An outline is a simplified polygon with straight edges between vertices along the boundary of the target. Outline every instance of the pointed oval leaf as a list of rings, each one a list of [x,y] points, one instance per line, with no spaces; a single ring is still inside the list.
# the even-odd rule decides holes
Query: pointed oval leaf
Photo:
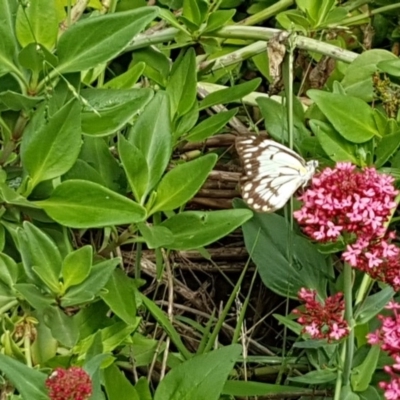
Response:
[[[217,154],[207,154],[207,155],[186,163],[178,165],[166,174],[161,181],[157,188],[157,194],[156,201],[150,212],[152,214],[157,211],[169,211],[178,208],[193,197],[204,183],[208,175],[213,168],[218,158]]]
[[[174,242],[165,246],[167,249],[181,250],[186,250],[199,248],[209,244],[225,236],[240,226],[252,217],[253,213],[247,209],[238,209],[236,210],[226,210],[207,212],[187,211],[176,215],[163,222],[161,225],[169,229],[174,234]]]
[[[123,12],[113,13],[85,19],[71,26],[61,37],[57,47],[57,51],[59,58],[59,64],[58,68],[59,73],[76,72],[92,68],[98,64],[109,60],[118,55],[141,30],[157,16],[157,9],[152,7],[143,7],[136,10]]]
[[[80,180],[68,180],[56,187],[49,199],[35,202],[35,204],[44,209],[49,216],[59,223],[66,226],[76,228],[91,228],[134,223],[144,220],[146,216],[146,212],[144,208],[135,202],[104,187],[92,182]]]
[[[92,265],[93,253],[93,249],[91,245],[87,245],[68,254],[63,261],[62,266],[62,275],[64,284],[63,287],[64,290],[68,289],[70,286],[77,285],[84,281],[88,276],[90,272]]]
[[[53,116],[47,124],[41,126],[37,129],[28,129],[26,133],[23,137],[21,148],[21,156],[24,167],[26,168],[31,178],[32,188],[40,182],[58,177],[67,172],[73,165],[78,157],[81,145],[81,137],[80,104],[75,100],[68,103],[57,112]]]
[[[334,127],[343,137],[353,143],[363,143],[369,140],[375,136],[381,136],[377,130],[372,108],[364,101],[356,97],[330,93],[318,90],[310,90],[306,93],[312,99]]]

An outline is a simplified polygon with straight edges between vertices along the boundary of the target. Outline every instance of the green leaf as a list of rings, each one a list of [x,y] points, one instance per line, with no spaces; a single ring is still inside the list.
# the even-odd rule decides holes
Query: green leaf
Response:
[[[33,189],[41,181],[52,179],[60,176],[69,170],[75,162],[78,157],[81,145],[80,112],[80,104],[76,101],[72,101],[63,107],[51,118],[47,124],[41,126],[37,129],[28,129],[24,134],[21,147],[21,154],[22,162],[31,177],[31,185]]]
[[[157,195],[156,200],[148,214],[152,214],[158,211],[170,211],[179,207],[185,203],[193,197],[204,183],[217,161],[218,157],[216,154],[207,154],[207,155],[186,163],[178,165],[166,174],[161,181],[157,188]]]
[[[381,61],[388,60],[397,60],[397,57],[392,52],[381,49],[371,49],[373,50],[368,50],[359,55],[347,68],[343,79],[341,83],[348,95],[357,97],[362,99],[365,101],[372,101],[374,97],[374,92],[372,76],[378,69],[378,65]]]
[[[164,246],[169,249],[180,250],[196,249],[209,244],[225,236],[240,226],[252,217],[252,211],[244,209],[239,209],[235,210],[225,210],[208,212],[194,211],[186,211],[173,216],[161,224],[172,232],[174,236],[174,243]]]
[[[71,286],[77,285],[83,282],[89,275],[92,266],[93,252],[92,246],[86,245],[81,248],[74,251],[68,254],[63,261],[62,265],[63,289],[65,291]]]
[[[130,186],[135,198],[138,203],[143,204],[146,195],[147,195],[149,188],[149,174],[147,162],[141,151],[127,140],[121,135],[118,141],[118,152]]]
[[[262,396],[274,394],[282,394],[282,399],[285,394],[296,392],[297,393],[302,393],[305,395],[311,395],[314,390],[305,388],[285,385],[271,384],[259,382],[248,381],[228,380],[225,384],[222,393],[228,395],[236,397],[258,396]]]
[[[236,344],[220,348],[209,353],[196,356],[173,368],[160,383],[155,393],[154,400],[218,400],[229,375],[238,359],[241,352],[241,346]],[[192,379],[186,379],[189,375]]]
[[[56,8],[56,4],[54,0],[35,0],[35,1],[28,3],[28,6],[21,4],[18,9],[16,21],[16,33],[18,40],[23,47],[31,43],[38,43],[46,47],[50,50],[53,48],[56,42],[59,25],[58,22]]]
[[[230,10],[221,10],[215,11],[210,14],[207,22],[206,27],[202,32],[202,33],[211,32],[216,30],[222,27],[230,21],[231,21],[236,12],[235,8]]]
[[[191,353],[188,351],[183,343],[179,334],[176,330],[171,322],[163,311],[152,301],[141,293],[137,291],[136,295],[140,298],[144,305],[150,313],[157,321],[161,325],[181,354],[185,359],[191,358]]]
[[[150,7],[145,7],[132,11],[113,13],[84,19],[71,26],[61,37],[58,44],[57,49],[59,60],[58,73],[77,72],[95,67],[97,64],[105,62],[115,57],[128,45],[132,38],[145,28],[157,15],[156,8]]]
[[[392,59],[378,62],[377,66],[381,71],[393,76],[398,77],[400,76],[399,67],[400,67],[400,63],[398,58],[394,59]]]
[[[45,98],[39,96],[35,97],[23,95],[19,93],[8,90],[0,94],[0,104],[2,103],[6,108],[10,110],[17,111],[23,110],[27,112],[36,106],[40,102]]]
[[[375,164],[376,168],[380,168],[391,158],[398,149],[400,145],[400,132],[395,132],[397,133],[390,134],[382,137],[376,148],[375,153],[376,157]]]
[[[224,104],[240,100],[245,96],[256,90],[261,83],[261,78],[257,78],[250,81],[211,93],[204,98],[200,103],[200,110],[211,107],[218,104]]]
[[[372,345],[370,349],[367,356],[361,364],[356,366],[352,369],[351,378],[351,386],[353,390],[357,392],[361,392],[367,390],[373,376],[376,371],[380,353],[380,346],[376,345]]]
[[[61,303],[61,307],[69,307],[92,301],[100,291],[107,283],[116,267],[120,262],[120,258],[113,258],[94,265],[88,278],[81,284],[70,288],[62,298]]]
[[[19,269],[16,263],[13,258],[4,253],[0,253],[0,280],[11,289],[16,282],[17,282],[19,274]]]
[[[107,291],[100,294],[101,297],[110,308],[112,312],[129,325],[135,325],[137,322],[136,310],[135,293],[133,285],[133,280],[126,275],[122,270],[118,269],[114,271],[105,287]]]
[[[56,356],[58,347],[59,345],[56,339],[53,338],[51,331],[46,325],[44,321],[43,313],[38,310],[32,311],[32,316],[37,319],[38,322],[35,326],[35,338],[31,348],[32,354],[32,359],[35,364],[40,364],[42,365],[52,358]]]
[[[153,95],[152,90],[144,88],[145,89],[94,89],[89,89],[82,91],[82,95],[94,108],[94,110],[90,108],[85,109],[82,113],[82,133],[94,136],[103,136],[111,134],[124,127],[127,123],[131,121],[134,116],[140,112],[151,99]]]
[[[61,255],[56,245],[45,233],[28,221],[24,221],[23,225],[26,235],[28,248],[30,252],[30,260],[32,264],[30,266],[32,269],[39,277],[54,293],[58,293],[60,289],[59,281],[61,269]]]
[[[45,323],[50,329],[54,338],[58,340],[61,344],[71,349],[77,342],[79,337],[79,329],[73,317],[66,315],[62,310],[57,307],[47,307],[43,312],[44,319]]]
[[[160,90],[146,107],[128,134],[128,141],[132,144],[142,153],[147,162],[149,174],[147,191],[151,190],[157,184],[164,172],[168,164],[171,155],[172,147],[172,140],[170,116],[169,103],[169,96]]]
[[[369,105],[359,98],[330,93],[317,90],[310,90],[306,93],[317,105],[337,131],[347,140],[354,143],[363,143],[375,136],[379,136],[379,132],[377,132],[372,108]],[[351,112],[349,112],[349,104],[351,104]]]
[[[206,0],[183,0],[183,15],[184,19],[192,23],[194,30],[198,28],[202,23],[207,12],[208,6]]]
[[[4,0],[0,0],[0,38],[1,36],[0,45],[0,76],[17,69],[14,62],[16,57],[16,51],[19,49],[16,41],[14,29],[15,24],[14,21],[14,17],[18,3],[16,1]]]
[[[48,392],[45,386],[45,380],[47,379],[47,375],[35,369],[29,367],[10,357],[0,354],[0,369],[11,383],[19,392],[23,399],[48,400]]]
[[[116,365],[117,364],[113,364],[107,368],[103,370],[104,383],[107,395],[108,400],[141,400],[136,390],[125,376],[119,369]]]
[[[356,319],[357,325],[365,324],[381,312],[388,303],[393,297],[395,293],[391,287],[387,285],[387,287],[378,292],[367,297],[360,307],[356,311],[354,318]]]
[[[330,273],[326,260],[310,241],[292,231],[283,217],[276,214],[267,214],[254,214],[253,218],[242,226],[246,247],[257,267],[263,282],[268,288],[284,297],[297,298],[298,291],[303,287],[315,289],[320,296],[324,297],[326,292],[327,278]],[[291,261],[287,250],[291,248],[293,260]],[[237,201],[234,206],[242,206],[244,203]]]
[[[14,286],[17,291],[22,294],[23,298],[36,310],[42,313],[44,309],[51,305],[55,304],[55,299],[50,297],[44,294],[38,289],[36,285],[29,283],[18,283],[14,285]]]
[[[196,61],[194,48],[189,48],[189,49],[184,56],[178,58],[173,67],[166,89],[166,91],[170,97],[171,111],[172,117],[176,114],[180,116],[186,114],[193,106],[196,100],[197,92]]]
[[[288,380],[295,382],[307,384],[312,384],[316,385],[328,383],[333,382],[337,379],[337,372],[333,371],[329,369],[322,369],[324,370],[312,371],[307,373],[301,376],[293,377],[288,377]]]
[[[42,45],[35,43],[31,43],[23,48],[18,55],[18,59],[22,67],[32,70],[35,73],[39,73],[44,70],[49,66],[56,67],[58,63],[58,58],[54,55]],[[31,98],[35,100],[35,97]]]
[[[164,227],[155,225],[156,226],[149,226],[144,223],[138,223],[138,227],[142,236],[145,241],[148,248],[152,249],[156,248],[163,247],[172,243],[174,239],[172,232],[168,229]]]
[[[91,228],[134,223],[144,220],[146,216],[146,212],[144,208],[135,202],[108,189],[92,182],[80,180],[70,180],[60,184],[53,192],[50,198],[46,200],[33,202],[45,210],[48,215],[60,224],[70,227],[77,228]]]
[[[140,400],[153,400],[153,397],[149,388],[149,383],[146,377],[142,376],[138,381],[135,386],[140,398]]]
[[[238,108],[233,109],[225,112],[221,112],[210,117],[206,119],[197,125],[184,139],[192,142],[201,141],[206,139],[218,132],[237,114]]]
[[[321,146],[330,159],[336,162],[344,161],[359,165],[359,161],[356,155],[357,153],[357,146],[345,139],[330,125],[318,120],[310,120],[309,124],[313,132],[316,136]]]
[[[136,83],[144,71],[146,66],[144,62],[139,62],[131,67],[125,72],[117,76],[106,83],[101,88],[122,89],[129,89],[133,87]]]
[[[115,157],[112,154],[106,139],[99,137],[93,137],[85,136],[80,155],[80,159],[87,163],[100,175],[101,179],[104,183],[103,185],[110,189],[118,192],[121,191],[121,183],[123,186],[122,194],[126,194],[126,190],[123,171]]]

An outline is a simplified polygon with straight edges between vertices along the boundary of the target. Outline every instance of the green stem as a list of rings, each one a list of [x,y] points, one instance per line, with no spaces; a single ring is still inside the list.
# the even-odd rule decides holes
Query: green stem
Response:
[[[329,25],[329,27],[334,27],[339,25],[341,26],[345,26],[356,23],[361,22],[365,19],[373,16],[378,14],[394,10],[400,8],[400,3],[396,3],[396,4],[389,5],[374,9],[374,10],[369,11],[362,14],[347,18],[340,22],[340,23],[332,25]]]
[[[274,16],[280,12],[286,9],[294,4],[294,0],[280,0],[271,6],[266,8],[263,10],[251,16],[246,18],[238,23],[238,25],[247,25],[245,26],[255,25],[268,19]]]
[[[343,376],[343,385],[345,386],[349,384],[354,350],[354,334],[352,294],[352,267],[347,263],[345,263],[343,272],[344,284],[344,290],[345,312],[345,318],[348,324],[350,330],[349,335],[346,340],[346,351],[344,363]]]
[[[341,370],[338,367],[338,372],[335,387],[334,400],[341,400],[341,392],[343,375]],[[344,344],[342,347],[341,356],[340,358],[342,362],[342,366],[344,364],[346,355],[346,347]]]

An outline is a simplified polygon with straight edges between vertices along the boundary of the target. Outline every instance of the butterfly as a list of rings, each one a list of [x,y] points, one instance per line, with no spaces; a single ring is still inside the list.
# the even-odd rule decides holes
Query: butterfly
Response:
[[[236,137],[236,148],[244,168],[244,175],[241,180],[242,196],[245,202],[254,210],[260,212],[273,212],[283,207],[294,193],[301,187],[305,187],[314,174],[318,165],[318,161],[312,160],[307,162],[300,156],[290,149],[272,140],[267,139],[265,135],[247,135]]]

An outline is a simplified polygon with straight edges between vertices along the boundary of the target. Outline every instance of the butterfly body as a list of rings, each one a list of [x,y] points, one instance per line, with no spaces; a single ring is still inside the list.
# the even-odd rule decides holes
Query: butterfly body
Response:
[[[314,174],[318,166],[318,162],[314,160],[307,162],[300,156],[290,149],[261,135],[237,136],[236,143],[236,147],[243,164],[244,170],[244,176],[242,179],[242,192],[243,198],[248,205],[256,211],[261,212],[273,212],[278,209],[283,207],[292,195],[301,187],[305,187]]]

